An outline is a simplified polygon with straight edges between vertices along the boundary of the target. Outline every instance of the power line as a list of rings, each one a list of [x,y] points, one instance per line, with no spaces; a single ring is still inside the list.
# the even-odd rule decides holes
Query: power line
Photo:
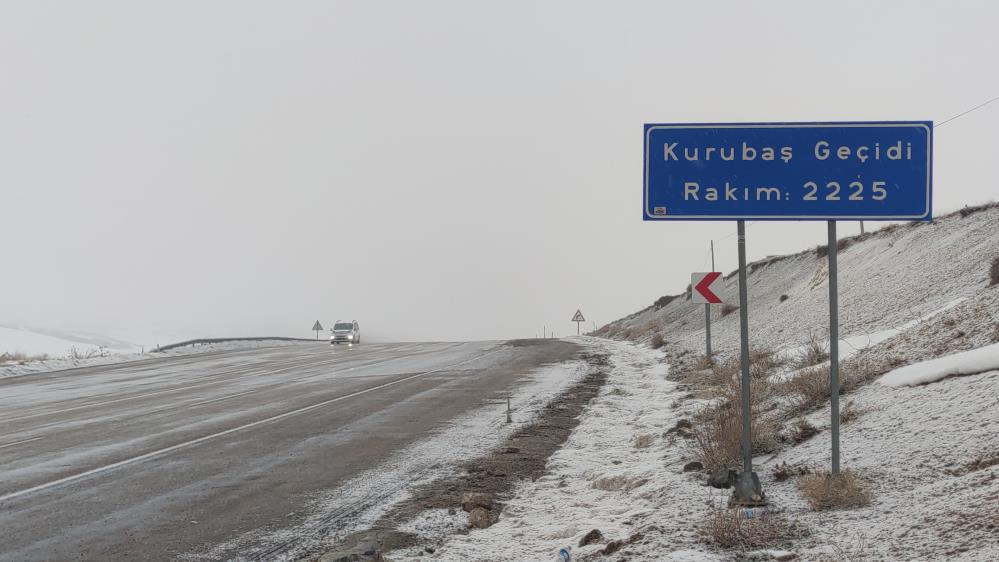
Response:
[[[999,100],[999,96],[997,96],[969,109],[957,114],[942,121],[934,124],[933,128],[935,129],[943,125],[966,115]],[[726,240],[736,235],[736,231],[716,239],[716,241],[721,241]],[[747,229],[758,223],[758,221],[747,222]]]
[[[983,107],[998,100],[999,100],[999,97],[995,97],[970,109],[953,116],[941,122],[934,124],[934,129],[939,127],[947,123]]]

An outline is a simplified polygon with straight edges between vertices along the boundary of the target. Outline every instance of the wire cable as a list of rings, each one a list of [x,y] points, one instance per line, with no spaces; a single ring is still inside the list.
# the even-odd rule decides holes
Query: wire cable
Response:
[[[948,118],[938,123],[935,123],[933,127],[935,129],[945,124],[955,120],[999,100],[999,96],[997,96],[969,109]],[[719,241],[726,240],[736,235],[736,231],[714,240]],[[760,221],[751,221],[753,222],[748,222],[746,226],[747,230]]]
[[[979,105],[944,120],[939,123],[934,124],[934,129],[935,129],[949,122],[959,118],[965,115],[983,107],[996,101],[999,100],[999,97],[995,97]]]

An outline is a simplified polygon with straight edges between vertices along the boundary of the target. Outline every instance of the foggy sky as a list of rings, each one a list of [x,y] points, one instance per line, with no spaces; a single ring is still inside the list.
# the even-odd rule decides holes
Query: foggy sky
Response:
[[[811,3],[685,2],[3,2],[0,6],[0,322],[96,331],[147,344],[198,336],[309,335],[314,320],[358,319],[369,340],[451,340],[532,337],[546,325],[568,335],[577,307],[597,326],[649,305],[657,296],[683,291],[691,271],[708,269],[708,239],[717,239],[718,270],[735,268],[734,223],[642,223],[642,124],[648,122],[847,120],[942,120],[999,94],[995,3],[831,2],[820,8]],[[995,198],[998,102],[939,128],[935,134],[935,214]],[[756,223],[748,232],[749,259],[799,250],[825,241],[823,223]],[[856,223],[843,223],[841,236],[857,232]]]

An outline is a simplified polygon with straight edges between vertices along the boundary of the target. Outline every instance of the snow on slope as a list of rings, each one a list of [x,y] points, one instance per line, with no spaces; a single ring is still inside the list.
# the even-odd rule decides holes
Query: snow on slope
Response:
[[[730,492],[706,487],[700,474],[682,472],[691,455],[683,439],[671,440],[663,433],[704,404],[701,400],[678,401],[688,391],[667,378],[661,353],[628,343],[580,337],[581,342],[611,354],[613,373],[562,449],[549,458],[546,475],[534,482],[521,482],[493,527],[452,536],[432,552],[423,547],[439,533],[436,513],[424,513],[408,526],[422,536],[415,547],[387,554],[385,560],[453,562],[483,560],[515,562],[557,560],[558,549],[571,546],[573,561],[642,560],[702,562],[775,559],[775,551],[736,554],[715,549],[700,541],[696,527],[706,519],[710,505],[724,506]],[[828,407],[807,417],[821,432],[806,442],[753,462],[773,508],[811,531],[787,546],[796,560],[949,560],[984,562],[999,559],[999,538],[995,508],[999,495],[999,465],[987,460],[999,457],[999,372],[946,379],[933,385],[899,389],[870,384],[848,395],[860,416],[842,426],[842,463],[872,483],[874,498],[870,506],[850,510],[810,511],[793,480],[777,481],[772,468],[781,464],[828,470],[830,456]],[[592,529],[600,529],[604,539],[580,548],[580,539]],[[611,557],[600,552],[613,540],[625,540],[624,546]],[[652,436],[649,446],[637,446],[637,437]]]
[[[663,467],[681,462],[681,452],[675,447],[666,447],[659,435],[678,419],[678,413],[667,406],[676,390],[676,383],[666,380],[660,353],[628,344],[585,338],[569,338],[609,353],[614,367],[610,378],[563,447],[549,458],[546,475],[536,481],[521,483],[494,526],[452,537],[434,553],[425,552],[422,541],[414,548],[388,554],[387,561],[420,560],[450,562],[482,560],[515,562],[557,560],[559,548],[571,547],[573,560],[605,559],[598,554],[611,539],[627,539],[637,532],[645,534],[646,542],[628,546],[626,554],[654,555],[649,560],[702,562],[722,559],[697,544],[696,533],[687,522],[704,514],[710,491],[674,467]],[[606,540],[579,548],[579,540],[594,527],[602,532]],[[635,437],[652,435],[653,446],[635,447]],[[410,524],[415,531],[426,527],[430,521],[417,519]],[[662,548],[663,541],[669,541],[670,548]],[[427,513],[423,517],[427,520],[435,515]]]
[[[974,314],[976,327],[972,332],[964,331],[967,342],[954,342],[956,349],[968,349],[991,343],[994,323],[999,323],[999,309],[976,301],[987,289],[990,261],[999,255],[999,206],[991,206],[962,218],[959,212],[926,224],[896,225],[867,235],[865,239],[841,241],[847,247],[839,252],[840,330],[844,349],[850,349],[851,342],[887,330],[892,330],[944,309],[959,299],[968,299],[958,306],[966,314]],[[827,259],[810,250],[790,256],[774,258],[751,264],[748,279],[751,345],[783,350],[804,344],[810,331],[820,336],[828,335],[828,280]],[[704,353],[704,309],[681,296],[658,310],[651,307],[601,328],[594,335],[648,342],[654,330],[661,330],[672,352]],[[721,317],[721,306],[712,306],[712,346],[724,357],[734,356],[738,349],[738,312]],[[730,302],[737,302],[738,275],[726,275],[724,294]],[[746,243],[753,244],[751,230]]]
[[[889,372],[878,381],[887,386],[895,387],[904,386],[914,386],[938,381],[950,376],[976,374],[999,369],[999,343],[906,366]]]
[[[74,348],[79,353],[84,355],[90,352],[99,352],[102,348],[109,351],[122,352],[135,352],[140,350],[137,346],[111,338],[105,338],[92,334],[68,332],[60,332],[40,330],[16,325],[5,324],[0,326],[0,353],[21,353],[32,356],[45,355],[52,357],[64,357],[70,354]]]
[[[803,500],[794,479],[778,481],[772,470],[782,464],[826,471],[830,465],[829,406],[805,416],[820,432],[811,439],[754,461],[772,507],[810,529],[810,535],[793,541],[794,556],[802,560],[934,560],[987,561],[999,559],[996,507],[999,495],[999,370],[992,370],[999,333],[999,285],[990,285],[988,267],[999,254],[999,206],[990,206],[967,215],[955,214],[928,224],[900,225],[845,243],[840,255],[841,351],[881,365],[907,365],[879,384],[863,385],[843,397],[855,416],[841,427],[842,465],[859,473],[872,487],[874,501],[863,508],[815,512]],[[574,560],[723,560],[772,559],[776,553],[739,553],[716,550],[698,541],[697,530],[711,504],[723,505],[730,492],[703,487],[703,476],[681,470],[692,457],[681,439],[672,443],[663,432],[704,405],[664,374],[685,368],[703,351],[703,309],[682,296],[658,309],[651,307],[599,329],[597,335],[645,343],[658,331],[667,339],[666,356],[631,343],[582,338],[583,342],[610,351],[615,370],[563,448],[551,457],[544,478],[521,484],[493,527],[453,536],[433,552],[418,547],[389,554],[388,560],[454,561],[476,559],[503,561],[556,560],[559,548],[572,546]],[[827,260],[813,250],[756,263],[749,277],[751,337],[753,345],[793,353],[805,342],[809,332],[826,335],[828,316]],[[738,313],[722,318],[714,308],[714,349],[725,359],[738,352]],[[600,529],[605,539],[581,548],[578,541],[592,529]],[[612,557],[599,552],[613,539],[625,539],[626,545]],[[411,523],[412,530],[433,529],[432,514]],[[651,447],[635,447],[638,436],[652,436]],[[728,296],[736,294],[736,276],[726,278]],[[895,387],[891,384],[928,382],[934,384]]]
[[[0,362],[0,378],[81,367],[114,364],[145,359],[152,357],[181,356],[220,351],[238,350],[291,345],[315,345],[311,342],[272,340],[240,340],[180,347],[161,352],[144,351],[138,348],[128,351],[104,349],[103,355],[99,347],[90,347],[74,342],[57,339],[55,343],[42,341],[45,346],[34,348],[25,345],[23,349],[64,349],[64,345],[69,344],[68,350],[76,349],[76,357],[67,354],[57,355],[58,351],[48,352],[48,358],[40,361],[37,357],[24,361]],[[25,341],[13,338],[0,340],[0,346],[6,342]],[[18,352],[35,355],[40,352],[24,352],[15,347]],[[18,333],[19,338],[25,337]],[[4,348],[0,347],[1,354]],[[39,336],[45,338],[50,336]]]

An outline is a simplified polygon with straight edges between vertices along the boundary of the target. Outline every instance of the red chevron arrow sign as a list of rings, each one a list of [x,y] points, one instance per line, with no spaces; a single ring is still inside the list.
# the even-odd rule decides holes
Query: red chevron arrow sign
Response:
[[[704,304],[720,304],[724,302],[718,293],[722,290],[723,279],[720,272],[699,272],[691,274],[692,302]]]

